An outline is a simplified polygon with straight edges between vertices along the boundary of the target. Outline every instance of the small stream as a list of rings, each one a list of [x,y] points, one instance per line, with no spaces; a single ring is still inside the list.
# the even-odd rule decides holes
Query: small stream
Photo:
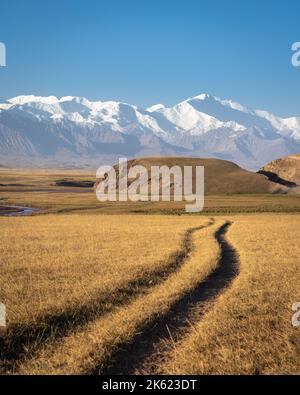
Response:
[[[28,216],[41,210],[37,208],[11,205],[0,205],[0,216],[5,216],[9,217],[16,216]],[[7,210],[7,211],[4,210],[8,209]]]

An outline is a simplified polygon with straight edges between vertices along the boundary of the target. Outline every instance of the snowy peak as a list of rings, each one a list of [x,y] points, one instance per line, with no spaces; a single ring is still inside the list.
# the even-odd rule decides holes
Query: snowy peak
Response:
[[[231,100],[224,100],[206,93],[202,93],[169,107],[159,103],[144,110],[136,106],[116,101],[93,101],[83,97],[73,96],[64,96],[60,98],[53,96],[44,97],[32,95],[16,97],[0,101],[0,148],[1,162],[5,162],[3,157],[11,158],[19,155],[25,158],[33,156],[45,158],[50,155],[60,161],[65,161],[65,157],[69,155],[84,159],[89,164],[92,156],[117,157],[121,155],[130,156],[161,155],[210,156],[231,160],[249,169],[258,169],[261,165],[281,156],[286,156],[300,151],[300,117],[282,118],[265,111],[253,110]]]
[[[300,117],[281,118],[274,115],[266,111],[258,110],[257,109],[256,114],[259,116],[269,121],[273,128],[277,129],[280,133],[281,134],[285,136],[290,136],[294,138],[295,139],[300,141]]]
[[[230,129],[234,132],[242,131],[253,127],[264,130],[275,130],[284,136],[290,136],[296,139],[300,139],[300,118],[295,117],[284,119],[263,111],[255,111],[231,100],[224,100],[206,93],[202,93],[194,97],[187,99],[172,107],[167,107],[162,104],[157,104],[144,111],[132,105],[113,101],[91,101],[83,97],[69,96],[58,98],[54,96],[45,97],[32,95],[19,96],[0,102],[0,110],[20,110],[40,120],[49,118],[57,122],[65,120],[91,125],[107,123],[114,125],[116,130],[120,130],[128,124],[133,123],[141,123],[143,127],[150,128],[154,127],[155,131],[168,132],[175,130],[184,132],[194,135],[199,135],[217,129]]]
[[[153,112],[161,110],[165,108],[166,107],[162,104],[157,104],[155,105],[154,105],[146,109],[148,110],[145,111],[152,112]]]
[[[30,95],[22,95],[10,99],[7,101],[13,104],[23,105],[24,104],[31,103],[35,103],[52,104],[58,102],[58,101],[57,97],[53,96],[44,97],[40,96]]]
[[[194,97],[187,99],[173,107],[169,108],[159,105],[151,107],[148,111],[153,112],[158,112],[164,115],[168,120],[186,131],[191,130],[193,134],[202,134],[214,129],[230,128],[234,131],[239,131],[243,130],[250,125],[253,126],[253,119],[248,120],[256,114],[240,104],[230,100],[221,100],[221,99],[206,93],[203,93]],[[262,123],[259,119],[256,123]]]
[[[173,107],[169,108],[160,109],[159,112],[164,115],[167,120],[188,133],[189,130],[192,135],[201,134],[205,133],[211,130],[229,127],[236,131],[239,130],[243,130],[243,126],[239,125],[234,122],[223,122],[219,120],[215,117],[205,112],[201,111],[195,106],[193,104],[193,100],[189,100],[180,103]]]
[[[202,94],[196,96],[190,99],[187,100],[209,100],[210,98],[214,98],[214,97],[206,93],[202,93]]]

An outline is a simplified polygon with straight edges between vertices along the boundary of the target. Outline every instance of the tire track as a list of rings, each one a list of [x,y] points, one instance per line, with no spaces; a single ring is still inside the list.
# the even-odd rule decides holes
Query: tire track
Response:
[[[68,308],[57,314],[40,315],[35,322],[26,325],[16,324],[9,326],[6,336],[0,339],[0,372],[15,370],[18,364],[26,358],[33,358],[36,353],[41,350],[47,341],[60,339],[70,334],[82,329],[89,323],[110,312],[116,307],[128,304],[138,296],[144,293],[152,287],[166,280],[170,275],[178,270],[192,252],[194,248],[192,238],[193,233],[197,231],[212,225],[215,221],[212,218],[208,223],[197,227],[188,229],[184,234],[181,244],[181,248],[170,255],[164,267],[148,273],[143,273],[143,277],[136,279],[125,284],[112,293],[89,301],[76,308]]]
[[[164,315],[159,317],[139,334],[128,344],[125,345],[112,356],[102,371],[98,370],[90,373],[107,375],[136,374],[160,374],[159,365],[167,358],[169,350],[188,333],[192,324],[198,322],[208,310],[219,295],[226,290],[226,289],[238,273],[238,254],[224,237],[232,223],[227,222],[215,232],[215,237],[219,244],[221,252],[217,268],[209,275],[205,281],[200,283],[193,291],[185,295],[171,307],[169,311]]]

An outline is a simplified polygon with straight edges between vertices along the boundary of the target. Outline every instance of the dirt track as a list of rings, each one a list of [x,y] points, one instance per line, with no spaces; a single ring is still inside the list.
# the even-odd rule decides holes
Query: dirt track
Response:
[[[195,290],[186,295],[172,306],[170,310],[164,316],[160,316],[139,334],[135,337],[131,343],[125,345],[111,357],[103,371],[99,370],[90,373],[103,374],[160,374],[159,366],[168,355],[168,350],[185,335],[190,329],[192,324],[200,320],[218,296],[225,291],[228,286],[238,273],[238,257],[236,252],[232,246],[226,240],[225,235],[231,223],[227,222],[221,226],[215,234],[216,239],[220,245],[221,253],[217,268],[204,282],[200,283]]]

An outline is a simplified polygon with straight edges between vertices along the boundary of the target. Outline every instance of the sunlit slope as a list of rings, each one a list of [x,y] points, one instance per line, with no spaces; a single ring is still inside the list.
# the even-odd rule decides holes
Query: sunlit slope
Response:
[[[170,157],[151,157],[147,158],[142,158],[134,159],[128,162],[128,167],[139,165],[144,166],[148,171],[148,181],[151,182],[151,166],[168,166],[169,168],[173,166],[179,166],[183,170],[184,166],[193,166],[194,169],[197,166],[204,166],[205,178],[205,194],[210,195],[215,194],[260,193],[270,193],[283,192],[285,191],[285,187],[276,183],[269,181],[266,176],[249,171],[243,169],[234,163],[229,161],[211,158],[192,158]],[[118,165],[115,165],[116,169],[118,170]],[[193,181],[195,185],[195,177]]]
[[[275,174],[284,180],[294,183],[298,186],[300,186],[300,154],[296,155],[293,155],[278,159],[271,162],[265,166],[260,170],[270,172]]]

